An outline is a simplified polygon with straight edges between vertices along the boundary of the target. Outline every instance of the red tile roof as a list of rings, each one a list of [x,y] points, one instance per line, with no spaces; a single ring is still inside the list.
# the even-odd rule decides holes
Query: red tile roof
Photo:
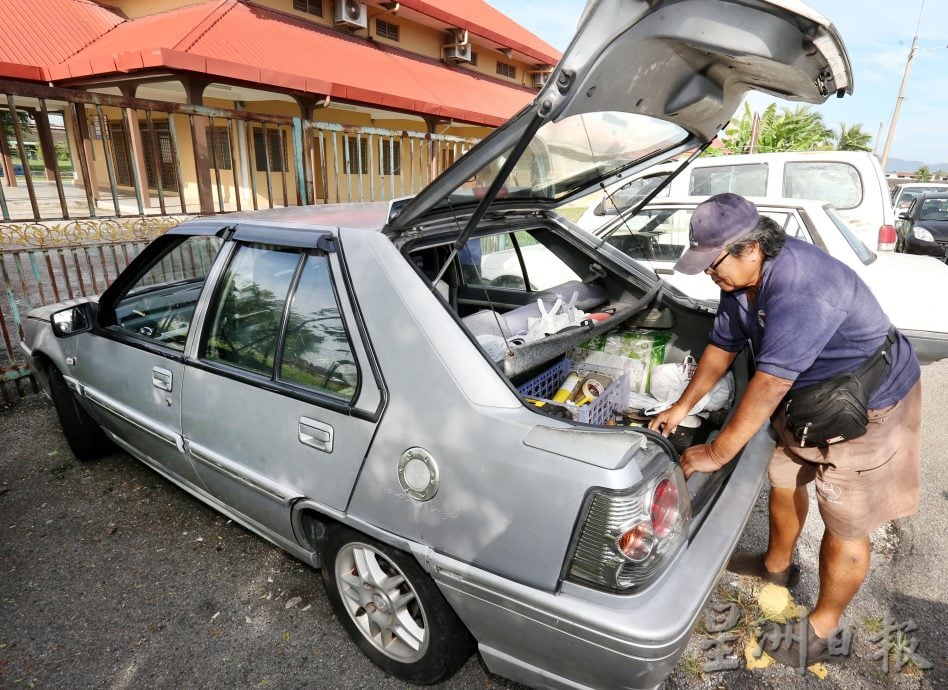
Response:
[[[46,67],[62,62],[124,21],[123,17],[88,0],[0,0],[0,76],[44,80]]]
[[[33,25],[46,22],[46,15],[57,15],[52,32],[25,31],[25,23],[18,33],[0,28],[0,41],[18,46],[10,50],[0,44],[0,76],[57,81],[158,68],[204,73],[218,80],[233,80],[261,86],[271,86],[387,108],[494,126],[502,123],[531,99],[533,91],[394,48],[356,38],[271,9],[236,0],[214,0],[122,22],[115,14],[86,0],[0,0],[2,16],[30,17]],[[407,0],[403,5],[498,42],[543,62],[556,63],[557,52],[481,0],[439,0],[452,9],[444,12],[430,2]]]
[[[561,56],[557,50],[487,3],[483,0],[400,0],[400,5],[438,19],[446,23],[520,52],[534,59],[539,63],[554,65]]]

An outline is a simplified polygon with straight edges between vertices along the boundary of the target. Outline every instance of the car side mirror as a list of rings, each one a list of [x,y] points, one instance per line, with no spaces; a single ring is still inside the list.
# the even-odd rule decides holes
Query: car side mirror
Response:
[[[91,303],[85,303],[67,308],[53,313],[51,317],[51,324],[54,334],[60,338],[70,337],[77,334],[91,330],[95,322],[96,312],[95,306]]]
[[[911,218],[909,214],[904,212],[900,213],[899,212],[898,218],[902,220],[911,220]]]

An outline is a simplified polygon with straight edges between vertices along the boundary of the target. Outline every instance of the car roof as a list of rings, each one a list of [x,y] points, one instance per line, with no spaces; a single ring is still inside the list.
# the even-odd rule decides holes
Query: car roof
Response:
[[[372,230],[381,230],[388,218],[391,202],[363,202],[365,203],[324,204],[246,211],[218,215],[208,218],[198,218],[182,224],[181,228],[212,223],[219,227],[223,225],[246,223],[263,225],[272,224],[288,229],[313,230],[315,226],[328,227],[342,227]]]

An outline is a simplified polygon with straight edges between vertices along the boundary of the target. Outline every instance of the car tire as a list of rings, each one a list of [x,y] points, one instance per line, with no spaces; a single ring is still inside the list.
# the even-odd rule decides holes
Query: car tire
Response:
[[[473,639],[431,579],[412,556],[346,528],[337,526],[329,529],[322,545],[322,577],[331,606],[352,640],[369,659],[387,673],[406,682],[428,685],[447,679],[459,669],[474,651]]]
[[[111,451],[114,447],[97,423],[79,403],[67,385],[61,372],[52,365],[47,372],[52,400],[69,447],[76,458],[81,461],[89,461],[101,457]]]

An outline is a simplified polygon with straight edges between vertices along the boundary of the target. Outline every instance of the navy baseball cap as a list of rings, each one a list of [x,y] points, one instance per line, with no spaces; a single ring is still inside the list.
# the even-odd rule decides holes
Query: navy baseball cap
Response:
[[[685,274],[699,274],[708,268],[727,245],[754,230],[758,222],[759,216],[755,205],[740,195],[732,193],[723,193],[711,197],[698,205],[695,209],[690,222],[689,247],[675,264],[674,269]]]

